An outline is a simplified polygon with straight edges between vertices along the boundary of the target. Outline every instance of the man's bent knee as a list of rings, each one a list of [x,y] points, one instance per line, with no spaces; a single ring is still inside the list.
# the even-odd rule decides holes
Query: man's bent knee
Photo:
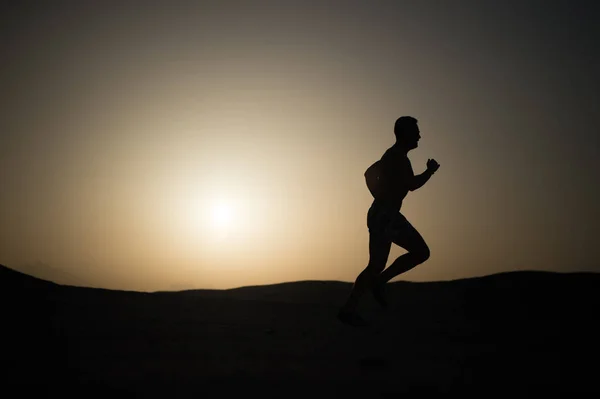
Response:
[[[423,244],[423,245],[417,248],[416,250],[412,251],[413,255],[417,258],[418,263],[422,263],[428,260],[430,256],[430,251],[429,247],[425,244]]]

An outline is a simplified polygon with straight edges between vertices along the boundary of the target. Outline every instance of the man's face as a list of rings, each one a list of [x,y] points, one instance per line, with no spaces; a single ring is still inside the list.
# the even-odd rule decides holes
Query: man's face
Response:
[[[419,141],[421,137],[419,128],[417,124],[415,124],[409,127],[408,127],[405,133],[405,136],[406,144],[409,150],[414,149],[418,147],[418,141]]]

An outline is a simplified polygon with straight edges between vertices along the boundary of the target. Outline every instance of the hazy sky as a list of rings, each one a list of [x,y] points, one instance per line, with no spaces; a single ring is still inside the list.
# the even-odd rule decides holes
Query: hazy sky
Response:
[[[408,194],[402,211],[430,244],[431,259],[399,278],[412,281],[444,280],[522,269],[561,271],[600,271],[600,134],[597,120],[600,115],[600,12],[596,1],[220,1],[208,2],[55,1],[2,6],[2,112],[0,136],[0,264],[65,281],[110,288],[141,290],[230,287],[311,279],[353,281],[369,260],[366,214],[371,201],[362,173],[394,143],[393,122],[403,114],[418,118],[422,137],[419,148],[409,153],[415,173],[423,172],[428,158],[435,158],[442,167],[422,189]],[[405,251],[395,246],[388,262]]]

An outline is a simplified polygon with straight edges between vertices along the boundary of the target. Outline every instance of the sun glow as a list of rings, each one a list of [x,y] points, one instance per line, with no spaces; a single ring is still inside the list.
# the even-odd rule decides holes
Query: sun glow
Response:
[[[211,212],[211,216],[212,222],[214,227],[220,229],[226,228],[230,226],[233,216],[233,210],[232,206],[224,202],[218,202],[212,206]]]

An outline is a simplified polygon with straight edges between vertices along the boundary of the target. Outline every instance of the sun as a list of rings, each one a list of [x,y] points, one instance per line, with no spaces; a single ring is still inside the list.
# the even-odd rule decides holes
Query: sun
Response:
[[[231,205],[227,203],[223,202],[218,202],[213,205],[211,209],[211,217],[213,226],[218,229],[223,229],[229,227],[233,218],[233,209]]]

